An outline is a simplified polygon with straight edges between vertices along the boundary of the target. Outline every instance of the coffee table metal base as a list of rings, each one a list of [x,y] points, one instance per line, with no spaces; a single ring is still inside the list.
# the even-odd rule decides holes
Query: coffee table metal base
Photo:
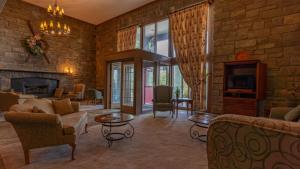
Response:
[[[124,122],[126,123],[116,123],[118,124],[112,123],[102,123],[101,134],[102,132],[103,137],[107,140],[108,146],[111,147],[113,142],[116,141],[121,140],[125,138],[132,138],[134,135],[134,127],[128,122]],[[128,128],[123,132],[113,132],[112,129],[113,128],[117,127],[121,127],[124,126],[128,126]]]
[[[207,135],[205,134],[200,134],[199,130],[197,129],[200,128],[208,128],[205,126],[199,125],[198,123],[194,123],[190,128],[190,135],[192,139],[197,139],[203,142],[207,142]]]

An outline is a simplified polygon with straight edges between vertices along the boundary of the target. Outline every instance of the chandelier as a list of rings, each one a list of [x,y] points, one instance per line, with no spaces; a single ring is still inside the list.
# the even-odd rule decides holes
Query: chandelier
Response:
[[[71,32],[71,30],[68,24],[64,23],[62,19],[64,14],[64,9],[58,5],[57,0],[55,0],[54,6],[50,5],[49,6],[47,9],[48,18],[40,22],[40,31],[45,34],[52,35],[56,35],[60,36],[65,35],[69,35]]]

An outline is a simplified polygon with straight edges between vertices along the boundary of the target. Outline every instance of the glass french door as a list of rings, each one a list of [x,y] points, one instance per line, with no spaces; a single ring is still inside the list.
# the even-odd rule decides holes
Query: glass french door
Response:
[[[148,61],[144,61],[143,74],[143,102],[144,106],[147,105],[152,105],[153,96],[154,78],[154,64],[152,62]]]
[[[135,72],[134,63],[132,62],[124,62],[122,65],[122,100],[121,109],[123,112],[127,112],[129,113],[134,112],[134,104],[135,86],[134,84],[135,80],[134,74],[135,76]]]
[[[111,108],[118,109],[122,108],[121,107],[121,76],[122,64],[121,62],[111,63]]]

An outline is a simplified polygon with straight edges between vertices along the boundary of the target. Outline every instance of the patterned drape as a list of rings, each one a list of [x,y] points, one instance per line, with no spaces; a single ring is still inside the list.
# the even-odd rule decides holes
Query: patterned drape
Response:
[[[136,47],[136,42],[137,30],[138,26],[132,26],[118,31],[117,36],[117,50],[119,51],[123,51],[133,49]]]
[[[0,0],[0,13],[1,13],[7,0]]]
[[[176,54],[176,59],[179,67],[184,79],[188,85],[192,90],[192,97],[194,101],[194,109],[199,110],[206,110],[206,93],[205,89],[206,69],[206,40],[208,9],[208,3],[204,3],[184,10],[179,11],[175,13],[171,14],[170,18],[171,26],[171,32]]]

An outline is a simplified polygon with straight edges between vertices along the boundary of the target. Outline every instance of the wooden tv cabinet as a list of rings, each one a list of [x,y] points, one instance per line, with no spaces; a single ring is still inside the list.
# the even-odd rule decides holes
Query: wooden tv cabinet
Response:
[[[235,114],[251,116],[259,116],[259,111],[261,103],[265,98],[266,84],[266,64],[261,63],[259,60],[249,60],[245,61],[224,62],[224,75],[223,108],[225,114]]]

